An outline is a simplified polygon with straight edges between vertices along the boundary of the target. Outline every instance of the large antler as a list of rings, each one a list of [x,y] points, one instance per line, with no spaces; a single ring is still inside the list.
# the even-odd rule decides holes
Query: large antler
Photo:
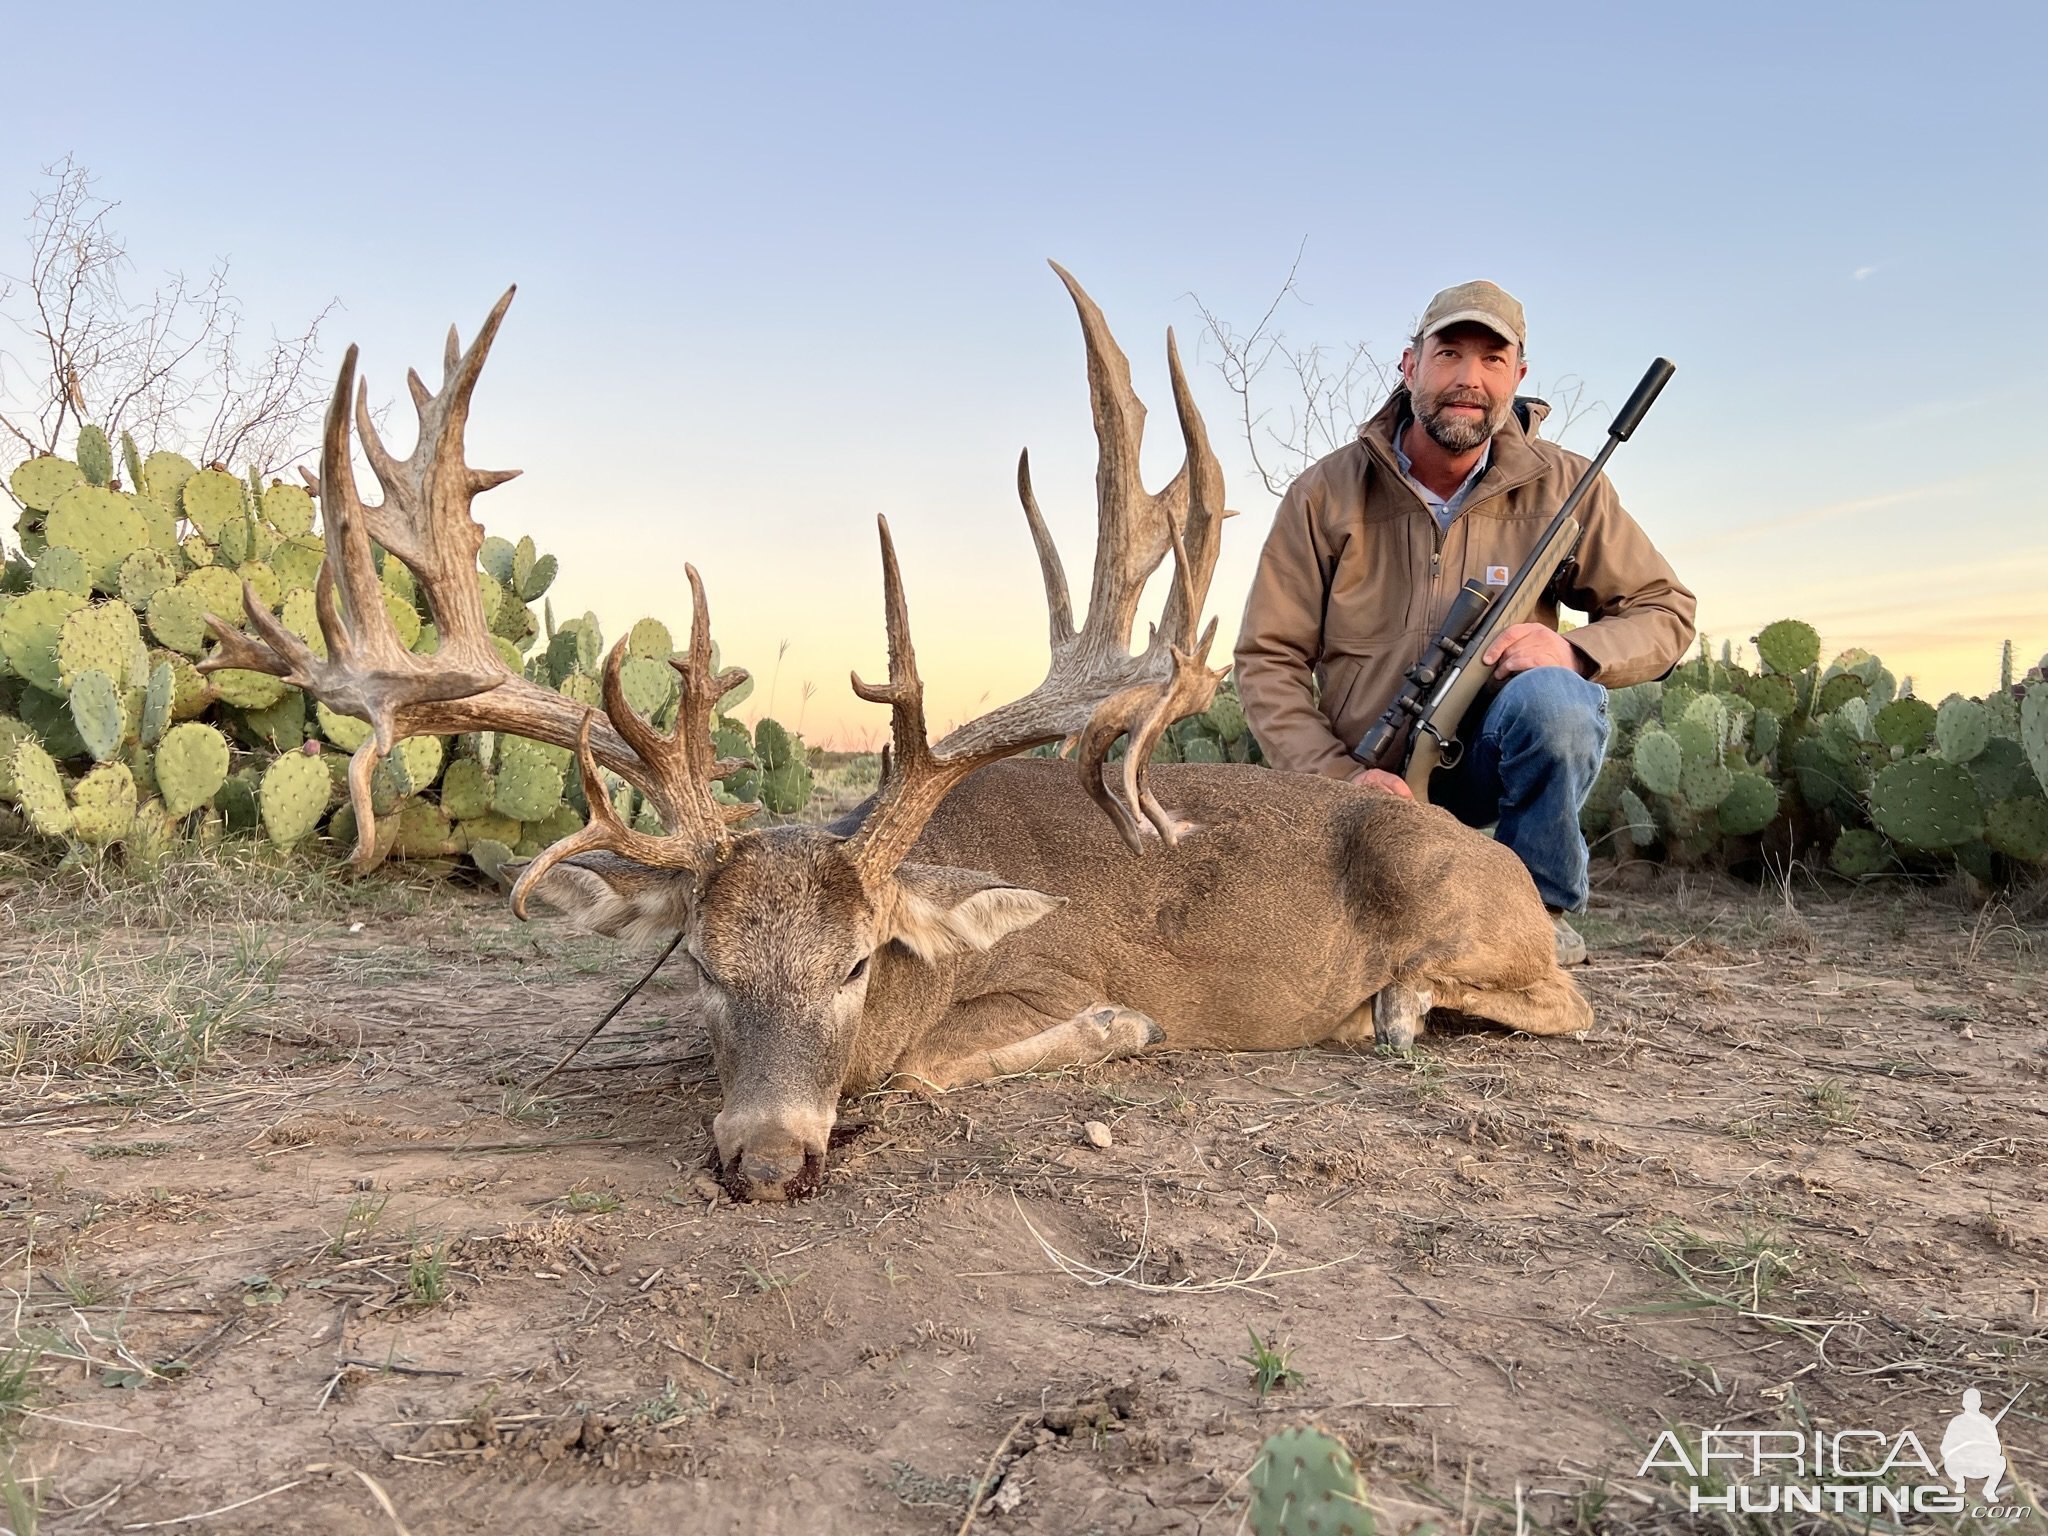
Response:
[[[860,698],[892,705],[892,770],[848,849],[866,881],[877,884],[900,865],[945,794],[977,768],[1031,746],[1074,737],[1085,785],[1134,851],[1143,850],[1138,810],[1170,845],[1187,826],[1158,803],[1146,784],[1146,767],[1157,742],[1173,721],[1206,708],[1223,673],[1206,667],[1216,622],[1195,635],[1221,540],[1222,476],[1168,332],[1168,362],[1187,458],[1179,474],[1158,494],[1145,492],[1138,468],[1145,412],[1131,385],[1129,365],[1098,308],[1069,273],[1052,263],[1076,304],[1083,329],[1099,457],[1097,546],[1087,619],[1077,632],[1062,563],[1032,493],[1027,454],[1019,463],[1019,492],[1041,564],[1050,615],[1052,660],[1046,678],[1031,693],[962,726],[934,746],[929,741],[901,577],[886,520],[881,525],[890,679],[886,685],[852,684]],[[1175,570],[1162,617],[1142,653],[1131,655],[1131,634],[1144,585],[1171,548]],[[1120,800],[1102,780],[1106,755],[1118,737],[1128,734]]]
[[[519,676],[500,657],[484,617],[476,567],[484,532],[470,513],[474,496],[516,476],[517,470],[473,470],[464,463],[464,434],[474,387],[516,288],[507,288],[466,352],[450,327],[441,389],[435,394],[410,369],[406,378],[420,423],[411,457],[396,461],[381,442],[368,411],[367,386],[356,383],[357,348],[348,348],[325,422],[319,474],[306,476],[322,507],[326,555],[317,580],[318,645],[289,631],[245,582],[244,601],[255,636],[207,615],[220,646],[199,670],[248,669],[284,678],[337,710],[370,722],[373,734],[351,758],[349,777],[358,830],[355,861],[366,867],[376,856],[370,782],[377,766],[405,736],[499,730],[583,751],[651,796],[668,826],[694,829],[711,792],[639,753],[635,730],[658,742],[615,697],[616,653],[605,691],[612,721],[589,723],[585,706]],[[439,635],[438,651],[424,656],[407,648],[386,607],[372,544],[404,563],[425,595]],[[365,455],[384,492],[380,504],[361,502],[350,456],[350,403]],[[708,662],[708,631],[700,588],[697,615]]]

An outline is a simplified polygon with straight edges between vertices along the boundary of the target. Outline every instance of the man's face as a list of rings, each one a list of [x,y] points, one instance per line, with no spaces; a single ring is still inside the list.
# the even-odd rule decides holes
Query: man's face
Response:
[[[1476,449],[1507,424],[1517,388],[1527,371],[1517,346],[1478,324],[1465,323],[1447,327],[1424,339],[1419,351],[1412,347],[1403,352],[1402,370],[1415,416],[1432,439],[1450,454]]]

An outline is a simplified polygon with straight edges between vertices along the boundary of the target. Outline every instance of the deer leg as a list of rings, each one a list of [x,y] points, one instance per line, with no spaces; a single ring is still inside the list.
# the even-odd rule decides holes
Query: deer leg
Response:
[[[1423,1031],[1434,997],[1431,989],[1392,981],[1380,990],[1372,1000],[1375,1045],[1403,1051],[1411,1050],[1418,1035]]]
[[[1101,1063],[1137,1054],[1165,1040],[1164,1030],[1145,1014],[1113,1004],[1099,1004],[1086,1009],[1064,1021],[1015,1042],[976,1051],[925,1066],[902,1069],[942,1090],[1024,1073],[1047,1072]]]

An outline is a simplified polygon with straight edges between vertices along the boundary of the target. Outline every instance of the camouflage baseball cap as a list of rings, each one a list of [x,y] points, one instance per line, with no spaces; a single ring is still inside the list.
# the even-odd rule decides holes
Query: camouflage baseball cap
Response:
[[[1525,320],[1521,304],[1497,285],[1483,280],[1474,280],[1443,290],[1433,298],[1422,318],[1419,334],[1426,338],[1453,324],[1470,322],[1482,325],[1526,350]]]

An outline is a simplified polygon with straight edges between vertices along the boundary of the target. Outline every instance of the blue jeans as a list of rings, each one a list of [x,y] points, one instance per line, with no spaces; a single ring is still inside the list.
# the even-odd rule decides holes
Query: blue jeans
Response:
[[[1606,689],[1561,666],[1543,666],[1514,675],[1493,698],[1476,733],[1466,730],[1466,751],[1456,767],[1435,775],[1430,797],[1467,825],[1483,827],[1497,823],[1495,838],[1513,850],[1529,870],[1547,907],[1572,912],[1583,908],[1588,894],[1588,853],[1578,818],[1601,766],[1610,732]]]

